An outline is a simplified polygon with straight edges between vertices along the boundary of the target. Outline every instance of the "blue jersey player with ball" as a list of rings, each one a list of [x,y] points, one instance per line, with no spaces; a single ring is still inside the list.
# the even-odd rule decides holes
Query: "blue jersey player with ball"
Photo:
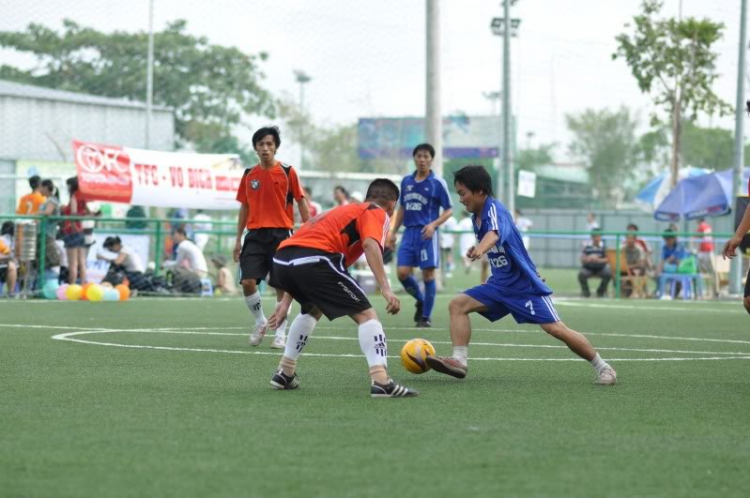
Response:
[[[452,203],[446,182],[432,172],[431,167],[435,152],[431,144],[416,145],[413,154],[416,171],[402,180],[401,187],[400,207],[397,213],[390,233],[388,245],[393,248],[396,234],[402,224],[406,226],[397,255],[397,277],[408,293],[416,299],[416,311],[413,319],[418,327],[431,327],[430,319],[436,296],[435,270],[439,265],[440,250],[438,228],[452,216]],[[414,267],[419,267],[422,271],[424,294],[412,273]]]
[[[451,338],[453,345],[453,357],[428,356],[426,361],[434,370],[458,378],[464,378],[468,371],[468,347],[471,336],[471,326],[469,314],[476,312],[493,322],[511,314],[517,323],[531,323],[540,325],[545,332],[563,342],[577,355],[590,362],[596,372],[596,384],[613,385],[616,381],[616,371],[603,360],[583,335],[569,328],[560,320],[550,297],[552,291],[540,277],[523,244],[521,235],[515,226],[512,216],[501,202],[494,198],[491,177],[483,167],[470,165],[462,168],[454,173],[454,186],[461,202],[472,215],[473,228],[478,242],[468,250],[467,257],[476,262],[486,254],[490,262],[491,276],[487,282],[467,290],[453,299],[449,304]]]

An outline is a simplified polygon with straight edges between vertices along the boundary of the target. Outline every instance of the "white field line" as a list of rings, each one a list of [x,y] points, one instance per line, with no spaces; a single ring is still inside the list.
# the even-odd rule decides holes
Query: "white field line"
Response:
[[[278,356],[279,352],[216,349],[212,348],[186,348],[163,346],[135,345],[77,339],[72,337],[100,333],[116,333],[120,332],[133,333],[163,333],[213,335],[238,335],[245,336],[243,334],[193,332],[173,330],[117,329],[107,330],[87,330],[54,335],[51,339],[86,344],[138,349],[217,353],[263,355],[274,355]],[[680,357],[658,358],[614,358],[609,361],[676,361],[699,360],[750,359],[750,353],[701,352],[689,351],[655,350],[645,350],[621,348],[609,348],[613,350],[623,351],[660,352],[676,354],[704,354],[713,355],[717,354],[722,356],[684,358]],[[480,357],[471,359],[481,361],[581,361],[580,358],[516,358]],[[480,343],[475,345],[512,347],[549,348],[562,348],[562,346],[504,344],[494,343]],[[363,355],[352,354],[308,353],[305,356],[320,357],[359,358]],[[354,338],[323,336],[317,339],[342,340],[355,340]],[[395,359],[399,356],[390,356]]]

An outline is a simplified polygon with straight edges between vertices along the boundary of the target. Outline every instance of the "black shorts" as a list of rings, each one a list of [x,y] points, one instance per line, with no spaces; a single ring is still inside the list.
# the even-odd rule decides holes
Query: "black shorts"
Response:
[[[273,258],[280,243],[290,237],[292,233],[290,229],[270,228],[261,228],[263,229],[249,230],[246,234],[243,243],[240,258],[240,281],[250,279],[254,279],[259,282],[265,279],[273,269]]]
[[[746,278],[746,281],[744,291],[744,297],[750,297],[750,270],[749,268],[748,274]]]
[[[302,305],[302,313],[308,313],[316,306],[329,320],[351,315],[370,309],[372,306],[363,291],[347,271],[341,254],[328,253],[315,249],[299,247],[286,247],[278,251],[274,259],[274,270],[270,285],[287,292]]]

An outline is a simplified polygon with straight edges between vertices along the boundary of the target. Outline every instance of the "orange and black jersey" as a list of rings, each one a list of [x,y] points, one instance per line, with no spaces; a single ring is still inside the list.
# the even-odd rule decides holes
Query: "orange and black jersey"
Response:
[[[304,196],[297,174],[293,167],[284,165],[278,162],[271,169],[264,169],[259,164],[246,170],[241,181],[236,198],[239,202],[248,205],[248,213],[246,225],[246,229],[275,228],[292,229],[294,225],[293,204],[292,200],[300,201]]]
[[[350,267],[363,253],[363,241],[368,238],[374,239],[379,245],[382,251],[385,245],[385,240],[389,231],[390,219],[387,213],[374,203],[365,202],[340,206],[318,215],[307,222],[291,237],[280,244],[279,249],[292,246],[317,249],[330,253],[340,253],[344,255],[346,265]]]

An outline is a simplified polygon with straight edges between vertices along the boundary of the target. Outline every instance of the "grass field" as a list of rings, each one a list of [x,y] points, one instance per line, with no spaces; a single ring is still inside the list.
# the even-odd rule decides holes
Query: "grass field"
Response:
[[[402,315],[383,318],[389,338],[391,375],[422,392],[418,399],[370,399],[367,370],[356,339],[356,328],[346,319],[321,323],[299,363],[301,389],[290,392],[272,391],[268,382],[279,359],[268,338],[261,348],[251,349],[245,341],[251,322],[241,299],[135,299],[126,303],[0,302],[0,496],[303,496],[431,496],[571,495],[582,496],[740,496],[750,490],[750,402],[748,317],[739,303],[596,301],[558,300],[557,308],[565,323],[585,333],[619,372],[616,387],[596,387],[592,368],[533,326],[517,326],[510,318],[493,324],[476,317],[468,378],[460,381],[431,372],[417,377],[404,371],[397,356],[403,342],[419,335],[431,340],[441,354],[450,352],[447,324],[448,293],[438,297],[433,329],[416,331],[410,321],[412,305],[406,298]],[[374,297],[377,309],[382,310],[382,298]]]

